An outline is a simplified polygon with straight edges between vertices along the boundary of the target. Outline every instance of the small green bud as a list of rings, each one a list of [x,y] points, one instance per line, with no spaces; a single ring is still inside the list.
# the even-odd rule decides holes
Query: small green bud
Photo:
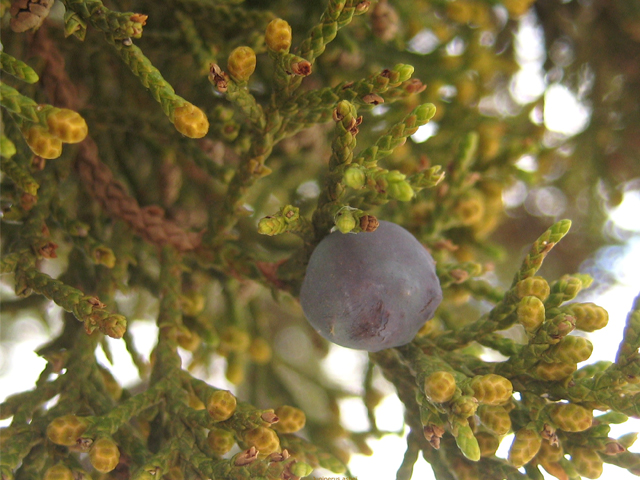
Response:
[[[538,298],[534,296],[525,296],[520,301],[517,308],[517,316],[518,322],[522,324],[526,331],[530,333],[535,333],[545,320],[545,310],[543,302]]]
[[[309,475],[313,472],[313,468],[308,464],[304,462],[296,462],[290,466],[290,470],[291,474],[297,477],[303,478]]]
[[[474,392],[474,396],[480,403],[490,405],[500,405],[506,403],[511,397],[513,393],[513,387],[511,383],[507,378],[494,374],[487,374],[489,375],[475,376],[471,383],[471,387]]]
[[[389,196],[400,201],[410,201],[414,195],[413,187],[405,180],[405,176],[399,172],[395,171],[391,171],[385,176],[388,183],[387,192]]]
[[[286,223],[283,217],[277,216],[268,216],[261,219],[258,224],[258,232],[259,234],[272,236],[281,234],[285,232],[286,228]]]
[[[299,208],[290,205],[286,205],[286,206],[282,208],[281,214],[287,224],[292,223],[298,220],[300,215],[299,214]]]
[[[571,432],[581,432],[591,427],[593,420],[593,416],[592,411],[578,405],[570,403],[563,403],[552,406],[549,415],[552,420],[560,430]]]
[[[248,80],[255,70],[256,66],[256,56],[254,50],[244,45],[233,50],[230,55],[228,60],[227,69],[232,79],[239,83],[248,81]]]
[[[397,73],[398,77],[397,82],[400,83],[404,82],[410,79],[414,72],[414,67],[410,65],[404,64],[397,64],[392,70]]]
[[[11,158],[16,152],[16,148],[14,144],[10,139],[3,135],[0,135],[0,156],[7,158]]]
[[[389,171],[386,175],[386,180],[390,183],[399,182],[405,179],[407,175],[405,175],[400,172],[396,170],[392,170],[394,171]]]
[[[517,283],[516,287],[516,295],[521,299],[527,296],[535,296],[544,302],[549,296],[550,292],[550,288],[547,282],[544,278],[537,276],[531,276]]]
[[[291,46],[292,40],[292,31],[291,27],[286,20],[276,18],[270,22],[267,26],[265,34],[265,42],[270,50],[277,52],[288,52]]]
[[[421,123],[429,121],[436,113],[436,106],[430,103],[426,103],[421,105],[414,110],[414,112]]]
[[[425,394],[432,402],[439,403],[443,403],[449,401],[454,396],[456,389],[456,384],[455,379],[451,373],[444,371],[439,371],[433,373],[426,378],[424,384],[424,390]]]
[[[545,328],[548,335],[548,343],[552,345],[559,343],[561,339],[565,337],[575,329],[575,318],[570,315],[559,314],[546,322]]]
[[[359,189],[363,187],[365,182],[366,177],[364,171],[360,167],[352,166],[347,169],[344,174],[343,181],[348,187],[355,189]]]
[[[113,252],[110,248],[102,246],[98,247],[92,252],[93,256],[93,260],[98,264],[104,265],[108,268],[112,268],[115,266],[116,260],[115,254]]]
[[[107,335],[113,338],[119,339],[123,336],[126,331],[127,324],[126,319],[123,315],[111,313],[102,322],[102,326],[101,330]],[[85,329],[88,322],[85,319]]]
[[[531,426],[520,429],[516,434],[508,454],[508,459],[511,464],[517,467],[521,467],[531,461],[536,455],[540,449],[542,443],[542,439],[539,433]]]
[[[550,291],[550,296],[547,302],[547,307],[553,306],[557,306],[576,297],[579,292],[584,287],[581,279],[575,276],[565,275],[552,285]]]
[[[484,405],[480,405],[477,411],[478,416],[485,427],[498,435],[506,435],[511,429],[511,420],[509,414],[502,406]]]
[[[451,412],[457,417],[465,419],[475,414],[478,407],[478,401],[474,397],[466,396],[460,396],[452,403],[451,408]]]
[[[339,231],[344,234],[351,232],[357,225],[357,221],[353,213],[353,211],[347,208],[342,208],[336,216],[335,224]]]

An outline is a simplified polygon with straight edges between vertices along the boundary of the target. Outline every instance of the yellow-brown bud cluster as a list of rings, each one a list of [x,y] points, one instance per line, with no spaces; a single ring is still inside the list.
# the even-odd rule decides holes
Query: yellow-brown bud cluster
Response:
[[[93,443],[89,452],[90,461],[93,467],[98,471],[103,473],[107,473],[115,469],[119,462],[120,454],[118,447],[110,438],[103,437],[98,439]]]
[[[212,428],[209,432],[207,439],[207,443],[213,452],[218,455],[224,455],[235,445],[235,439],[233,433],[227,430],[216,428]]]
[[[68,467],[61,463],[59,463],[47,469],[43,476],[43,480],[73,480],[74,478],[73,473]]]
[[[574,363],[550,362],[540,361],[535,368],[535,375],[542,380],[553,381],[557,381],[565,378],[574,373],[577,369],[577,365]]]
[[[578,447],[571,450],[571,462],[575,468],[577,473],[584,477],[591,479],[597,479],[603,474],[603,461],[599,454],[593,449],[585,447]]]
[[[544,305],[540,299],[534,296],[525,296],[520,301],[517,308],[517,318],[519,323],[522,324],[525,329],[528,333],[535,333],[545,320],[545,310]]]
[[[497,436],[487,432],[480,432],[475,434],[476,439],[478,443],[479,448],[481,457],[489,457],[493,456],[496,452],[500,444],[500,440]]]
[[[578,405],[570,403],[563,403],[561,404],[557,404],[551,407],[549,415],[552,420],[559,429],[568,432],[580,432],[592,427],[593,417],[592,411]]]
[[[258,450],[260,457],[266,457],[272,453],[280,451],[280,442],[278,436],[274,430],[270,428],[261,426],[246,432],[243,437],[244,442],[250,447],[253,446]]]
[[[59,138],[62,142],[71,144],[80,142],[85,139],[88,133],[88,128],[85,120],[75,111],[68,109],[54,109],[47,117],[47,123],[51,134]]]
[[[511,429],[511,419],[507,411],[503,406],[484,405],[480,405],[477,411],[478,416],[485,427],[489,430],[498,435],[506,435]]]
[[[221,422],[230,418],[235,412],[237,404],[236,397],[228,391],[224,390],[217,390],[209,396],[206,405],[207,411],[214,421]]]
[[[233,80],[239,83],[246,82],[254,72],[256,67],[256,54],[252,48],[245,46],[241,46],[233,50],[228,58],[227,71]]]
[[[306,421],[306,414],[301,410],[291,406],[284,405],[275,410],[275,414],[279,420],[278,422],[273,424],[274,429],[281,433],[294,433],[304,428]]]
[[[270,22],[267,26],[265,34],[265,42],[270,50],[283,53],[288,52],[291,46],[292,40],[292,30],[287,21],[279,18],[276,18]]]
[[[32,151],[43,158],[48,159],[58,158],[62,152],[62,143],[79,143],[87,137],[88,129],[86,122],[77,112],[68,109],[50,108],[46,118],[47,124],[46,128],[39,125],[35,125],[25,129],[23,133],[25,140]]]
[[[449,401],[454,396],[456,389],[456,384],[455,379],[451,373],[444,371],[439,371],[433,373],[426,378],[424,384],[424,390],[425,394],[432,402],[439,403],[443,403]]]
[[[507,378],[494,374],[487,374],[489,375],[477,376],[471,381],[471,387],[474,392],[474,396],[480,403],[488,405],[500,405],[506,403],[511,397],[513,393],[513,387],[511,383]]]
[[[23,132],[24,137],[27,144],[34,153],[45,159],[54,159],[59,157],[62,152],[62,142],[59,138],[52,134],[46,129],[39,126],[34,126]]]
[[[516,293],[519,299],[529,296],[534,296],[544,302],[549,297],[550,291],[549,285],[544,278],[537,276],[531,276],[517,283],[516,287]]]
[[[592,332],[604,328],[608,323],[609,318],[608,313],[605,309],[592,303],[585,303],[581,304],[573,304],[569,306],[570,313],[576,318],[576,328],[586,332]]]
[[[519,430],[516,434],[508,454],[508,459],[511,464],[517,467],[521,467],[531,461],[536,455],[541,448],[542,438],[538,432],[532,427],[526,427]]]
[[[173,122],[176,129],[184,135],[190,138],[202,138],[207,134],[209,127],[209,123],[207,118],[203,111],[194,105],[186,101],[185,105],[175,108],[173,116]]]
[[[50,441],[58,445],[71,446],[75,445],[77,441],[87,429],[88,423],[86,419],[70,414],[55,419],[48,425],[46,433]]]
[[[575,364],[586,360],[590,357],[593,350],[593,345],[587,338],[569,335],[562,338],[560,342],[549,349],[548,356],[552,358],[555,361],[568,364]]]

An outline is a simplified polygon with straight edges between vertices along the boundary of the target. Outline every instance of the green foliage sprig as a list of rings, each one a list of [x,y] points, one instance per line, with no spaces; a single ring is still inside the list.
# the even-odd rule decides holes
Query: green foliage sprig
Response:
[[[0,137],[3,239],[0,271],[17,295],[3,297],[3,324],[18,327],[26,312],[50,326],[49,299],[62,309],[63,328],[36,352],[48,363],[32,388],[0,403],[0,417],[11,424],[2,430],[1,478],[81,478],[101,474],[139,480],[215,478],[296,480],[322,468],[347,476],[350,454],[372,454],[367,441],[387,435],[376,422],[384,376],[405,406],[408,444],[396,478],[409,480],[420,455],[430,463],[438,480],[493,478],[540,479],[544,470],[560,479],[598,478],[605,462],[639,473],[640,455],[628,452],[637,434],[613,438],[610,426],[640,415],[640,296],[634,302],[616,358],[587,364],[594,348],[587,335],[608,325],[608,312],[579,296],[598,279],[566,266],[567,250],[548,255],[575,222],[591,251],[605,211],[594,214],[592,207],[621,200],[619,178],[633,178],[637,124],[635,91],[638,17],[623,1],[607,5],[606,23],[595,13],[602,3],[461,0],[408,2],[343,0],[291,3],[187,0],[136,3],[138,13],[113,11],[98,0],[63,0],[65,12],[47,16],[51,2],[2,2],[0,14],[15,30],[3,32],[0,68],[14,78],[0,84],[0,104],[6,112]],[[295,299],[314,248],[328,233],[370,235],[381,218],[404,225],[434,255],[445,300],[409,345],[370,354],[362,386],[334,384],[321,361],[331,351],[306,322]],[[544,104],[514,102],[518,21],[532,7],[549,43],[570,39],[575,62],[549,55],[564,72],[563,84],[593,102],[594,112],[585,133],[567,140],[550,131],[538,118]],[[568,218],[551,224],[511,207],[513,230],[498,228],[506,217],[503,193],[515,183],[529,189],[552,186],[567,194]],[[115,361],[107,336],[122,340],[140,376],[137,385],[123,389],[111,367],[96,361],[96,349]],[[370,427],[355,433],[341,426],[341,401],[362,397]],[[134,324],[154,317],[158,340],[148,359],[137,348]],[[580,31],[592,31],[607,55],[586,50]],[[515,270],[516,248],[544,230]],[[414,134],[429,121],[437,133],[422,145]],[[506,459],[495,455],[499,444],[509,433],[515,436]],[[595,77],[574,86],[588,63]],[[104,39],[135,77],[124,75]],[[30,66],[22,60],[31,50],[41,57]],[[139,92],[137,81],[149,92],[160,108]],[[204,382],[221,368],[226,379]],[[80,143],[62,151],[62,143]]]

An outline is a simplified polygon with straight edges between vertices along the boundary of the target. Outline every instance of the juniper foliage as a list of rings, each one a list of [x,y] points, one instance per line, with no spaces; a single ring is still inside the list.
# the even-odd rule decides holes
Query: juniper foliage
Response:
[[[640,475],[640,455],[628,451],[637,435],[610,438],[610,426],[640,415],[640,296],[634,302],[617,353],[609,360],[586,364],[593,350],[587,334],[607,326],[608,314],[602,307],[575,299],[594,279],[576,271],[580,262],[608,240],[601,234],[607,208],[621,202],[623,183],[639,174],[640,6],[628,0],[559,1],[551,0],[327,0],[322,2],[235,0],[59,0],[0,0],[3,45],[0,55],[2,250],[3,297],[3,337],[29,315],[49,328],[62,318],[62,328],[36,351],[47,363],[33,389],[6,398],[0,406],[1,480],[36,478],[299,479],[320,468],[346,475],[352,453],[372,453],[367,441],[388,434],[377,426],[375,408],[387,393],[379,389],[384,376],[406,408],[407,449],[396,478],[409,479],[420,454],[430,463],[438,479],[540,479],[542,469],[559,479],[598,478],[606,462]],[[378,227],[381,218],[409,229],[434,256],[445,301],[408,345],[369,354],[362,386],[334,385],[322,367],[330,347],[305,321],[297,299],[307,263],[316,245],[333,230],[364,236]],[[589,122],[578,135],[562,135],[544,127],[544,97],[531,91],[524,100],[513,86],[525,59],[518,31],[533,27],[545,45],[539,64],[548,83],[563,85],[592,107]],[[572,223],[543,210],[504,207],[503,192],[515,183],[564,194],[566,213],[580,232],[564,240]],[[125,389],[96,358],[97,349],[112,358],[107,336],[124,343],[139,374],[139,384]],[[369,430],[354,433],[341,426],[340,401],[359,396],[368,411]],[[137,350],[133,326],[154,317],[159,335],[149,360]],[[494,455],[501,439],[515,433],[507,459]],[[206,383],[223,357],[225,385]],[[418,141],[430,121],[434,135],[425,143]],[[533,242],[523,260],[519,248]]]

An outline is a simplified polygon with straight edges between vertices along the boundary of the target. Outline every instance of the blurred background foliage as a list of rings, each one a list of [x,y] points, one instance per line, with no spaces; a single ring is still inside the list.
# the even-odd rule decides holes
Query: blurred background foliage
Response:
[[[434,103],[436,115],[378,164],[411,177],[439,165],[446,176],[436,186],[415,192],[410,201],[397,201],[379,193],[368,196],[349,190],[345,201],[371,215],[398,223],[412,232],[436,257],[446,299],[422,335],[433,336],[473,322],[501,299],[528,245],[557,220],[568,217],[574,223],[571,232],[549,255],[541,274],[551,280],[573,273],[602,246],[624,242],[629,235],[605,226],[608,211],[619,204],[640,173],[640,2],[625,0],[437,0],[346,2],[358,11],[318,57],[289,104],[272,96],[280,70],[265,43],[265,27],[277,17],[291,25],[293,54],[325,12],[328,2],[171,0],[159,1],[57,1],[34,29],[19,33],[10,29],[11,1],[2,0],[2,52],[29,64],[42,80],[26,84],[4,72],[1,80],[35,102],[77,110],[85,120],[101,161],[140,211],[186,233],[177,259],[167,252],[167,237],[154,236],[155,222],[136,227],[127,206],[114,208],[110,194],[96,195],[102,177],[83,174],[82,146],[66,145],[58,159],[46,160],[34,155],[22,138],[13,110],[3,103],[3,135],[15,147],[16,155],[3,155],[2,200],[3,273],[14,271],[21,261],[41,270],[103,303],[93,307],[126,316],[129,328],[157,317],[162,338],[162,296],[173,329],[168,341],[178,345],[184,368],[199,378],[213,378],[222,365],[226,378],[220,385],[261,410],[292,404],[307,413],[304,435],[324,453],[314,453],[309,443],[297,448],[299,461],[340,471],[352,453],[371,453],[365,439],[382,436],[372,411],[384,395],[374,384],[381,377],[372,360],[366,368],[364,386],[341,385],[326,376],[322,361],[331,348],[306,323],[296,297],[307,257],[318,238],[288,233],[271,236],[258,234],[258,221],[291,204],[309,221],[325,186],[335,127],[330,117],[337,100],[312,106],[296,100],[321,89],[364,79],[403,63],[414,67],[412,78],[382,94],[383,103],[353,100],[363,118],[357,137],[356,153],[369,146],[423,103]],[[12,342],[12,326],[27,316],[41,320],[53,337],[39,352],[49,363],[37,386],[63,371],[73,353],[100,346],[109,359],[109,345],[97,331],[86,344],[80,324],[40,295],[22,296],[35,286],[15,273],[17,296],[13,296],[14,276],[3,276],[2,342]],[[211,84],[210,64],[225,68],[230,54],[239,46],[250,46],[257,54],[257,66],[247,85],[229,80],[271,114],[283,105],[280,116],[299,114],[305,120],[265,147],[264,132],[247,115],[246,105]],[[173,128],[174,107],[161,108],[121,58],[133,41],[178,95],[205,112],[211,128],[202,139],[187,138]],[[124,340],[140,373],[140,382],[123,392],[105,367],[100,367],[102,387],[112,398],[101,406],[75,395],[76,407],[56,414],[104,415],[120,400],[137,393],[163,369],[137,352],[132,333],[124,333]],[[369,410],[370,430],[353,433],[341,426],[339,400],[359,396]],[[23,454],[48,460],[22,466],[17,474],[21,479],[37,475],[64,454],[48,446],[48,458],[34,437]],[[228,187],[260,147],[270,174],[254,174],[231,201]],[[171,421],[147,412],[133,428],[169,436]],[[161,472],[174,478],[197,475],[185,460],[167,459]],[[15,178],[12,161],[41,185],[36,194]],[[148,14],[148,19],[124,17],[100,23],[104,11]],[[462,466],[453,474],[436,467],[438,478],[477,478]],[[607,288],[614,280],[607,272],[594,270],[595,288]],[[55,418],[36,403],[26,417]],[[140,464],[130,459],[115,472],[139,472]],[[297,439],[282,434],[280,443],[295,452]],[[410,443],[403,476],[407,478],[415,444]],[[473,343],[463,351],[478,356],[485,348]],[[526,344],[524,332],[516,329],[507,336]],[[191,390],[190,407],[206,401]],[[620,464],[638,472],[640,460]],[[240,448],[245,427],[234,427]],[[524,478],[513,468],[508,478]],[[115,333],[100,323],[102,333]]]

